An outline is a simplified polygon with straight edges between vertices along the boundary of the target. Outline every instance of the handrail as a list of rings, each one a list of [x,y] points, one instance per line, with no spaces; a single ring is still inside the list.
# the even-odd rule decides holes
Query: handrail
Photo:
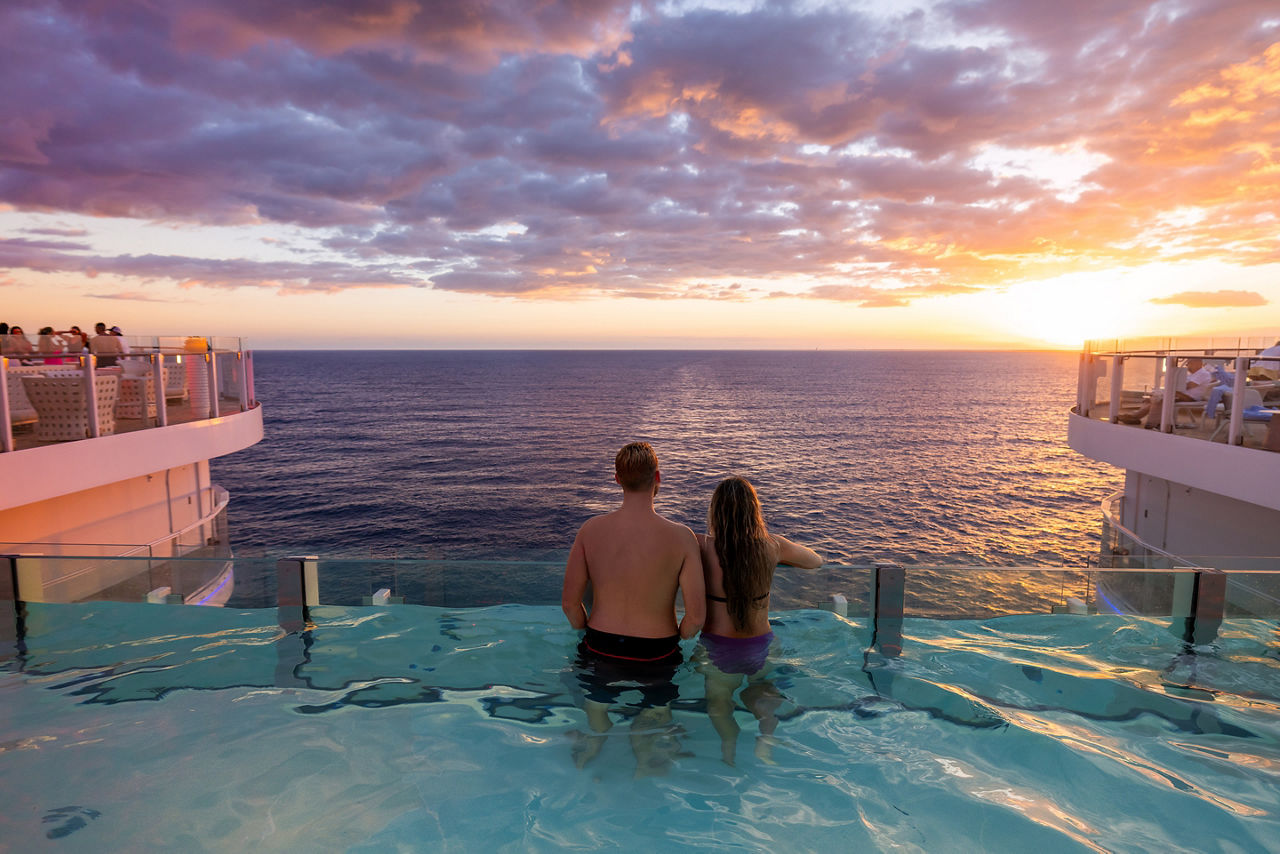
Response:
[[[128,551],[121,553],[118,557],[147,556],[153,556],[153,551],[157,545],[173,541],[212,521],[228,506],[230,498],[229,491],[215,484],[201,489],[213,498],[215,503],[210,512],[178,531],[171,532],[148,543],[139,545]]]
[[[1200,565],[1187,558],[1172,553],[1148,543],[1120,521],[1112,508],[1114,504],[1122,503],[1124,496],[1124,490],[1118,490],[1102,500],[1101,507],[1104,523],[1113,529],[1118,531],[1135,545],[1150,553],[1168,559],[1172,567],[1195,567]]]

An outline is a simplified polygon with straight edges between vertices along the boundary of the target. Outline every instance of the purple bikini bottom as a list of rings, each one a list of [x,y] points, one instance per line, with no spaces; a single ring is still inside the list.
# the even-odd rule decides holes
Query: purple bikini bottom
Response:
[[[772,631],[760,636],[744,638],[734,638],[703,632],[700,637],[701,642],[707,651],[711,663],[724,674],[753,674],[762,669],[766,662],[770,645],[774,637]]]

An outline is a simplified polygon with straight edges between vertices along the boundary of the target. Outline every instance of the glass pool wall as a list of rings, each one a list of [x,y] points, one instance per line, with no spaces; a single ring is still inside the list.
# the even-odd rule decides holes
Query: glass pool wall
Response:
[[[1268,850],[1280,833],[1280,616],[1277,573],[961,567],[828,567],[816,574],[780,569],[771,622],[777,638],[768,669],[735,685],[728,719],[714,717],[716,684],[693,642],[688,642],[669,721],[652,720],[637,691],[618,698],[599,755],[585,759],[594,737],[573,662],[577,639],[558,610],[561,564],[543,562],[287,559],[234,560],[234,590],[222,609],[167,604],[227,573],[219,561],[135,561],[134,585],[113,585],[110,601],[43,604],[21,589],[104,559],[64,557],[10,563],[8,591],[0,584],[0,790],[0,839],[20,850],[548,850],[581,849],[812,850],[832,847],[939,851]]]

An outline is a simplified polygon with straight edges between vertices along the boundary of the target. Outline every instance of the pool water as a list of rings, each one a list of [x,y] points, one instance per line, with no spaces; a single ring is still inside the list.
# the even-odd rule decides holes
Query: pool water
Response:
[[[611,711],[614,727],[593,743],[572,661],[578,638],[555,607],[515,606],[451,610],[418,606],[315,608],[311,633],[286,635],[276,625],[276,612],[93,602],[80,605],[28,605],[25,641],[0,675],[0,850],[25,851],[545,851],[598,849],[1012,851],[1273,850],[1280,834],[1280,640],[1274,622],[1227,620],[1213,645],[1188,650],[1163,621],[1146,617],[1050,615],[967,621],[905,620],[900,659],[867,652],[866,623],[815,610],[776,612],[770,669],[736,694],[737,743],[723,741],[708,716],[704,680],[689,642],[669,725],[629,691]],[[765,710],[766,738],[748,707]],[[600,751],[580,769],[590,743]]]

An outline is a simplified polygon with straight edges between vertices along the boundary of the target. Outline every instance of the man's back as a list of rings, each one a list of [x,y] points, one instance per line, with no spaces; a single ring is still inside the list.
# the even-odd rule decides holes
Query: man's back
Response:
[[[639,637],[661,637],[677,634],[674,603],[682,572],[690,558],[690,548],[696,554],[696,539],[688,528],[665,519],[655,512],[626,508],[589,520],[580,531],[575,550],[580,550],[593,591],[593,605],[589,625],[598,630]]]
[[[655,512],[652,504],[661,480],[656,454],[647,443],[637,442],[623,447],[615,460],[615,480],[623,489],[621,509],[590,519],[578,531],[566,567],[561,605],[572,626],[636,638],[672,638],[677,634],[688,639],[698,632],[705,615],[705,598],[699,547],[691,529],[665,519]],[[683,593],[686,613],[677,628],[674,609],[677,590]],[[584,600],[588,586],[592,588],[592,606],[589,619]]]

